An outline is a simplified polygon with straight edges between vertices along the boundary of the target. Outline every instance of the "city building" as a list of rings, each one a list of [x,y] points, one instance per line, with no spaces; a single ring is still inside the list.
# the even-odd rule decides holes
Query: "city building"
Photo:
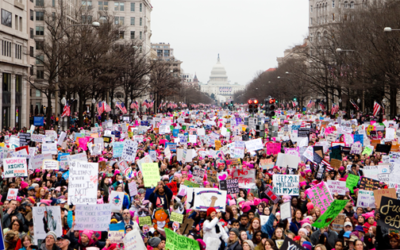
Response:
[[[306,53],[305,49],[307,49],[307,39],[304,39],[304,41],[302,45],[298,45],[291,48],[285,50],[284,52],[284,56],[282,57],[277,57],[278,67],[279,67],[286,62],[291,59],[303,59],[305,60]]]
[[[225,67],[221,64],[219,54],[218,56],[217,63],[213,66],[209,80],[206,84],[200,84],[200,89],[201,91],[210,95],[214,95],[216,100],[221,101],[226,101],[233,100],[233,94],[244,89],[246,87],[243,85],[239,85],[238,83],[230,84],[226,72]]]
[[[35,43],[31,34],[33,25],[32,17],[33,13],[31,0],[2,0],[0,3],[1,14],[0,35],[1,44],[0,63],[0,82],[2,86],[0,89],[0,107],[1,111],[0,122],[2,128],[7,127],[17,127],[15,128],[29,127],[29,84],[27,84],[27,79],[32,73],[33,59],[32,48]]]
[[[151,43],[151,48],[156,51],[157,55],[157,58],[165,61],[170,62],[171,71],[175,77],[181,76],[181,67],[182,61],[176,59],[174,55],[174,51],[171,47],[169,43]]]

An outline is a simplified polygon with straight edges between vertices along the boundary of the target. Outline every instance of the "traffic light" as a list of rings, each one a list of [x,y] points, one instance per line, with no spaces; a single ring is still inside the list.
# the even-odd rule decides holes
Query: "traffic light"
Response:
[[[254,100],[250,99],[248,101],[248,109],[250,114],[253,113],[253,108],[254,106],[253,101]]]
[[[275,103],[277,103],[277,100],[273,98],[270,97],[270,98],[265,99],[265,115],[269,117],[271,117],[275,116],[275,110],[276,108]]]
[[[258,101],[256,98],[254,101],[254,113],[257,113],[258,111]]]

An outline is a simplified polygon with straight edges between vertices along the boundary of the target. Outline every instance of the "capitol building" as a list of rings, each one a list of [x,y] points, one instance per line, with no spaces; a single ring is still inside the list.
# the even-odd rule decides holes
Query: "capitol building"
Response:
[[[233,100],[233,96],[235,92],[242,90],[246,87],[237,83],[233,84],[230,84],[224,66],[221,64],[219,54],[217,62],[212,69],[209,81],[205,84],[200,83],[199,85],[201,91],[210,95],[214,94],[216,100],[221,102]]]

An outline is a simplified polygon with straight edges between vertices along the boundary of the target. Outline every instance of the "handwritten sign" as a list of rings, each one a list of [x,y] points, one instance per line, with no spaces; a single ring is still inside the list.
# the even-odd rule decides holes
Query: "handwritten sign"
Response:
[[[18,193],[18,189],[16,189],[10,188],[8,191],[7,196],[7,200],[16,200],[17,198]]]
[[[365,177],[361,177],[360,184],[360,189],[372,191],[375,190],[379,188],[379,181],[376,181],[370,178]]]
[[[25,158],[5,158],[7,159],[3,159],[4,173],[4,178],[20,177],[24,177],[28,176],[27,167],[27,163]]]
[[[139,225],[141,226],[148,225],[152,225],[151,217],[150,216],[147,216],[143,217],[139,217]]]
[[[375,208],[375,204],[374,191],[360,190],[358,192],[357,207],[361,207],[366,208],[370,207],[371,208]]]
[[[146,250],[144,243],[139,230],[135,228],[134,229],[126,234],[123,240],[125,250]]]
[[[400,200],[395,199],[384,196],[382,196],[379,211],[380,216],[378,221],[378,225],[382,227],[387,229],[390,228],[396,229],[400,229],[400,225],[398,222],[398,209],[400,206]]]
[[[315,206],[320,208],[321,210],[321,214],[323,214],[327,209],[333,201],[333,199],[330,193],[328,188],[325,183],[326,182],[322,182],[311,188],[306,190],[305,193],[309,198],[314,205]]]
[[[130,196],[132,197],[137,195],[138,194],[137,191],[137,186],[135,181],[133,181],[128,184]]]
[[[170,220],[173,221],[178,222],[182,224],[184,215],[183,214],[175,213],[177,212],[173,212],[172,211]]]
[[[227,186],[227,193],[230,194],[239,194],[239,180],[237,179],[228,179],[226,180]]]
[[[57,143],[43,143],[42,146],[42,154],[57,154],[58,152],[57,147]]]
[[[238,178],[239,188],[244,188],[249,189],[254,188],[256,187],[255,180],[255,171],[257,170],[253,169],[249,170],[250,169],[236,169],[233,173],[233,179]]]
[[[43,169],[52,170],[59,170],[59,161],[53,160],[43,160]]]
[[[123,145],[123,149],[121,154],[121,158],[127,160],[125,161],[133,162],[135,161],[136,153],[138,148],[138,144],[136,141],[126,140],[125,140]]]
[[[281,143],[267,143],[266,146],[267,150],[267,154],[270,155],[275,155],[281,152]]]
[[[353,192],[353,189],[356,185],[357,187],[357,184],[360,178],[361,177],[357,175],[349,174],[346,180],[346,187],[350,189],[351,192]]]
[[[165,227],[166,241],[165,249],[172,250],[184,250],[182,249],[191,250],[200,250],[200,248],[198,242],[185,236],[179,235],[175,233],[171,230]],[[185,229],[182,230],[186,231]]]
[[[349,201],[347,200],[334,200],[331,204],[331,205],[312,225],[313,226],[318,228],[322,228],[326,227],[333,222],[333,221],[343,209]]]
[[[113,157],[116,158],[121,157],[123,152],[124,144],[124,142],[114,142],[113,145]]]
[[[157,163],[143,163],[142,166],[143,176],[145,187],[155,187],[157,186],[159,181],[160,181],[160,174],[159,170],[158,165]]]
[[[299,195],[299,175],[273,175],[273,181],[274,185],[273,190],[277,195]]]
[[[92,163],[80,161],[74,161],[70,163],[69,174],[68,199],[68,204],[97,204],[97,196],[98,174],[98,163]]]
[[[332,195],[333,194],[337,193],[339,195],[345,195],[346,193],[346,182],[342,181],[338,181],[328,180],[327,185]]]
[[[83,230],[88,229],[86,230],[103,231],[108,231],[109,226],[111,218],[111,204],[101,204],[91,205],[77,204],[75,210],[75,230]]]
[[[378,205],[378,209],[380,207],[382,196],[385,196],[390,198],[397,199],[396,190],[395,188],[390,188],[386,189],[381,189],[372,191],[374,192],[375,203]]]
[[[265,191],[264,193],[272,200],[274,204],[278,203],[280,199],[279,196],[276,195],[269,186],[268,186]]]

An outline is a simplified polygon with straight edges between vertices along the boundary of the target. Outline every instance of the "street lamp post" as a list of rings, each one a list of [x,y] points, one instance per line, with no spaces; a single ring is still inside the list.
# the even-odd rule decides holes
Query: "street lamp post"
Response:
[[[62,126],[63,130],[66,130],[65,125],[65,121],[64,123],[65,119],[64,118],[66,117],[61,117],[62,121]],[[61,101],[61,102],[65,107],[66,103],[66,99],[64,96]]]

